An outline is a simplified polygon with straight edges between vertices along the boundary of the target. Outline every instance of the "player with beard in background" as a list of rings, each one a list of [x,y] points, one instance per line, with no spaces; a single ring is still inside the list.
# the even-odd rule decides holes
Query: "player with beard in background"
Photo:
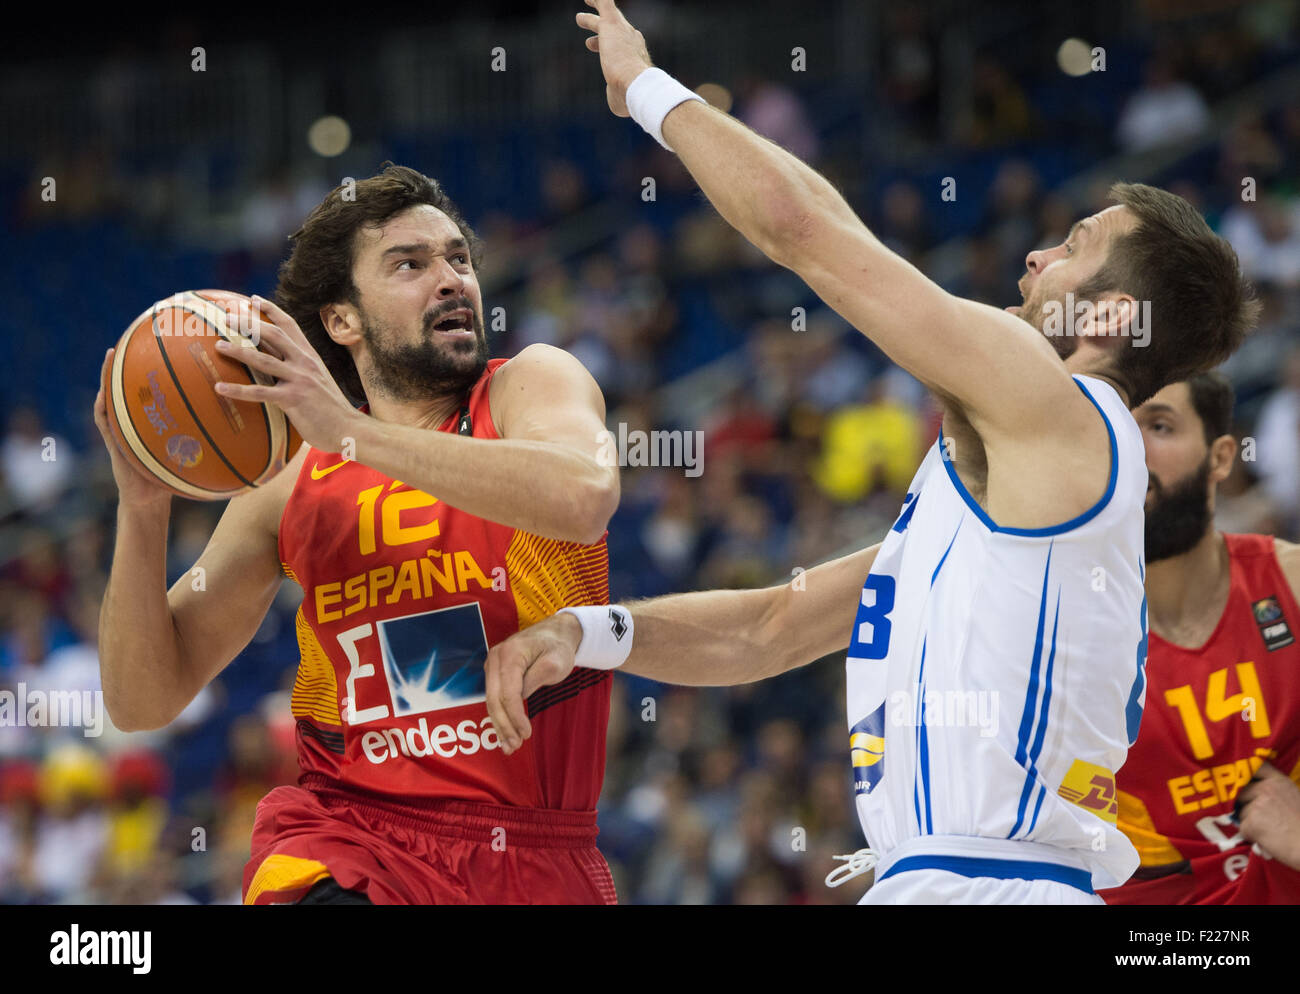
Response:
[[[1137,741],[1117,776],[1118,824],[1137,849],[1142,863],[1126,885],[1099,893],[1112,904],[1300,904],[1300,647],[1294,639],[1300,613],[1294,591],[1300,587],[1300,546],[1265,535],[1220,533],[1213,526],[1216,485],[1229,475],[1238,445],[1230,430],[1235,397],[1223,375],[1210,372],[1164,388],[1133,413],[1143,432],[1149,476],[1145,534],[1149,634],[1147,702]]]
[[[600,390],[582,365],[562,350],[535,344],[511,360],[489,360],[477,274],[480,243],[438,183],[409,168],[389,165],[376,177],[333,190],[305,221],[280,272],[277,299],[258,329],[264,351],[231,348],[226,354],[277,378],[273,386],[219,384],[227,397],[276,403],[306,441],[287,469],[263,487],[231,500],[197,564],[206,580],[199,591],[185,574],[168,592],[164,584],[170,494],[127,465],[108,438],[102,391],[94,412],[110,451],[120,496],[112,574],[101,613],[100,654],[105,700],[114,723],[124,731],[164,727],[248,644],[286,575],[305,592],[296,623],[301,661],[292,695],[300,768],[299,786],[277,786],[259,805],[243,886],[245,903],[614,903],[614,882],[596,845],[596,804],[603,777],[611,676],[584,670],[528,701],[537,731],[524,758],[506,758],[486,708],[483,664],[490,646],[564,606],[608,602],[606,526],[619,498],[618,469],[599,457],[605,410]]]

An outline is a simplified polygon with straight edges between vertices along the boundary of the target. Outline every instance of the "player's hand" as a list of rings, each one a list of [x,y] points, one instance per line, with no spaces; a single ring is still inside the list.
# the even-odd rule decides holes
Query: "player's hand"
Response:
[[[1294,869],[1300,870],[1300,789],[1284,772],[1265,761],[1256,773],[1254,778],[1239,794],[1241,834],[1277,860]]]
[[[525,705],[526,699],[539,688],[561,682],[572,672],[576,653],[582,639],[582,626],[572,614],[560,613],[519,632],[491,648],[485,663],[487,708],[504,753],[508,755],[518,749],[532,732]]]
[[[110,455],[113,475],[119,491],[119,505],[125,508],[152,510],[168,509],[170,505],[171,492],[155,479],[134,466],[123,456],[109,426],[104,385],[106,373],[113,360],[115,349],[111,347],[106,353],[100,374],[100,386],[94,402],[93,418]]]
[[[323,361],[290,315],[266,298],[254,297],[254,308],[239,307],[238,330],[250,339],[248,344],[219,341],[216,346],[221,354],[275,378],[275,385],[238,384],[221,381],[216,386],[217,392],[232,399],[273,403],[284,411],[305,442],[325,452],[340,452],[347,437],[355,437],[353,426],[361,415],[346,398]]]
[[[642,34],[629,23],[613,0],[585,0],[586,4],[596,10],[596,14],[584,12],[576,15],[577,24],[582,28],[595,32],[594,36],[586,39],[586,48],[600,54],[601,67],[607,84],[607,101],[614,114],[621,117],[630,116],[626,103],[627,88],[640,73],[652,65]]]

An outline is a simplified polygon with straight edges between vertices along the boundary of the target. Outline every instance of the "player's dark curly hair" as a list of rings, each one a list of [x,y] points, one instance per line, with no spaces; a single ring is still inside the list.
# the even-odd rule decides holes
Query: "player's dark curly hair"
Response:
[[[426,204],[437,208],[455,223],[468,243],[472,264],[477,271],[482,258],[482,243],[437,181],[413,169],[385,161],[375,176],[334,188],[308,216],[299,230],[290,236],[292,251],[280,268],[275,297],[277,303],[292,316],[321,357],[344,393],[357,403],[365,399],[363,385],[349,351],[329,338],[319,314],[324,307],[346,301],[358,307],[361,299],[352,277],[358,232],[364,227],[378,228],[398,214],[414,206]]]

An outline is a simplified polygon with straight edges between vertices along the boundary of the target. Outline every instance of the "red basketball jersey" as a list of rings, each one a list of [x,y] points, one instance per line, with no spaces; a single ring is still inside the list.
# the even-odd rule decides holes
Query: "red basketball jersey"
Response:
[[[486,710],[484,664],[489,647],[566,606],[609,603],[606,539],[590,546],[548,539],[474,516],[357,462],[311,448],[285,508],[278,537],[284,572],[301,585],[305,596],[296,621],[301,660],[292,697],[303,786],[325,784],[398,800],[456,800],[525,807],[590,811],[595,808],[603,778],[611,673],[578,668],[563,683],[538,690],[527,702],[534,733],[514,755],[505,756]],[[468,404],[474,438],[498,439],[489,407],[490,380],[505,360],[492,360],[472,391]],[[456,433],[462,420],[458,411],[437,429]]]
[[[1140,852],[1141,866],[1126,885],[1099,893],[1113,904],[1239,904],[1300,903],[1300,874],[1269,858],[1241,837],[1234,815],[1235,798],[1265,759],[1296,780],[1300,773],[1300,646],[1295,642],[1300,610],[1275,556],[1273,536],[1224,534],[1229,555],[1231,584],[1227,605],[1212,635],[1200,650],[1183,649],[1150,632],[1145,707],[1137,741],[1117,775],[1119,824]]]

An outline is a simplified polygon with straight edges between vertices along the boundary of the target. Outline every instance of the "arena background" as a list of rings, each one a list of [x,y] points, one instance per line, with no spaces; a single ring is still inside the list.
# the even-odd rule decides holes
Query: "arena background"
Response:
[[[485,306],[505,308],[494,356],[544,340],[580,356],[606,392],[610,428],[703,431],[704,471],[629,466],[608,538],[614,598],[780,582],[838,552],[878,541],[938,423],[922,388],[720,222],[670,155],[606,109],[597,63],[571,20],[580,3],[478,4],[471,19],[423,11],[338,14],[126,14],[104,9],[73,27],[33,10],[0,43],[0,204],[5,252],[1,283],[0,689],[97,690],[96,621],[112,548],[116,488],[90,414],[102,352],[150,302],[181,289],[215,287],[269,294],[290,233],[330,187],[394,159],[439,178],[486,240]],[[1255,439],[1254,454],[1220,490],[1219,528],[1300,538],[1300,3],[1096,2],[1086,10],[979,2],[639,3],[625,5],[659,64],[831,176],[877,235],[952,291],[1000,306],[1014,302],[1027,250],[1058,243],[1074,219],[1101,208],[1112,179],[1158,182],[1189,198],[1235,246],[1266,303],[1260,331],[1224,368],[1238,389],[1237,434]],[[300,590],[288,580],[251,646],[165,731],[87,736],[82,728],[0,727],[0,902],[237,903],[255,803],[272,786],[295,777],[288,697],[297,661],[292,620]],[[760,686],[699,692],[617,677],[599,838],[625,903],[816,903],[857,901],[866,881],[828,891],[830,857],[863,844],[851,806],[840,655]],[[168,579],[185,574],[209,536],[222,506],[173,502]],[[1104,49],[1105,71],[1089,71],[1095,45]]]

